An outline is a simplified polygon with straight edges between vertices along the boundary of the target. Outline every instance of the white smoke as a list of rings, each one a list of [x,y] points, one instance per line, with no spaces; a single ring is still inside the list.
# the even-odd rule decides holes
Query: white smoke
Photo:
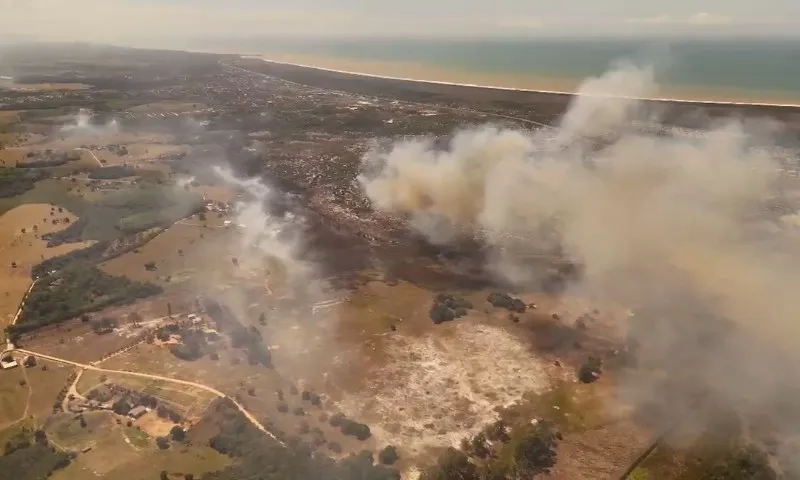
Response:
[[[258,179],[239,179],[228,169],[215,167],[214,171],[225,183],[245,193],[244,197],[234,205],[235,213],[235,225],[240,231],[237,259],[243,268],[251,268],[257,271],[266,271],[274,283],[279,283],[290,290],[307,290],[315,275],[315,267],[312,261],[303,258],[305,222],[303,217],[291,211],[287,211],[277,214],[269,209],[278,199],[278,193]]]
[[[118,120],[114,119],[103,125],[96,125],[92,123],[92,112],[85,109],[80,109],[73,119],[60,128],[60,132],[65,133],[89,135],[117,134],[120,130],[120,126]]]
[[[625,65],[603,76],[586,81],[556,129],[527,132],[488,126],[456,132],[446,149],[436,149],[433,140],[399,141],[387,149],[375,149],[364,156],[360,184],[376,210],[408,217],[412,225],[434,242],[446,242],[466,235],[479,238],[495,252],[488,269],[524,288],[537,288],[541,273],[525,260],[542,254],[562,256],[585,267],[585,276],[571,287],[573,293],[615,301],[638,308],[659,308],[663,315],[662,323],[653,326],[647,339],[655,343],[649,353],[678,376],[692,375],[688,383],[717,393],[719,402],[752,413],[774,413],[777,401],[800,383],[780,375],[773,352],[797,361],[800,309],[800,259],[797,241],[764,208],[775,198],[781,163],[772,149],[752,146],[769,144],[769,138],[753,138],[751,125],[732,120],[695,135],[673,135],[665,127],[659,134],[645,133],[635,127],[653,124],[660,112],[635,97],[647,97],[655,91],[652,69]],[[722,344],[712,349],[685,332],[685,318],[700,326],[714,317],[727,319],[741,327],[742,336],[726,337],[718,330]],[[800,415],[782,418],[785,424],[800,425]]]

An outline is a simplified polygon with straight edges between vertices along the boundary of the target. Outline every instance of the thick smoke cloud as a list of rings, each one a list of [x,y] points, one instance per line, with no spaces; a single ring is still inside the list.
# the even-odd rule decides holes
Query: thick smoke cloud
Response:
[[[773,127],[758,130],[732,120],[701,133],[657,126],[659,110],[636,99],[653,93],[652,69],[625,65],[605,75],[587,81],[556,129],[529,132],[488,126],[456,132],[445,149],[437,148],[432,139],[405,141],[365,155],[360,183],[376,210],[408,217],[412,225],[434,242],[444,243],[468,236],[477,237],[494,252],[487,268],[521,288],[539,288],[540,272],[525,260],[540,255],[557,255],[583,266],[584,277],[570,286],[569,294],[614,301],[633,308],[636,318],[647,316],[646,326],[630,334],[649,346],[640,353],[647,364],[674,374],[672,407],[687,407],[690,392],[699,386],[721,404],[753,413],[776,413],[777,403],[795,389],[800,381],[780,374],[782,362],[797,360],[800,311],[800,269],[796,237],[766,207],[774,202],[781,163],[765,138],[754,138],[750,132],[776,131]],[[639,396],[655,398],[664,394],[637,384],[630,389]],[[785,418],[787,422],[799,425],[798,418]],[[794,188],[783,183],[783,193]]]

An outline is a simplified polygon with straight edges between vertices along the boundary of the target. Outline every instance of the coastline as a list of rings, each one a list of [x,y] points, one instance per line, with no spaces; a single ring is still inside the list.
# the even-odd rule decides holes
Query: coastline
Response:
[[[241,55],[242,58],[256,59],[269,63],[304,68],[333,73],[371,78],[428,84],[497,90],[514,92],[570,96],[576,95],[576,91],[582,80],[559,78],[539,78],[524,82],[520,82],[518,77],[492,74],[472,74],[465,72],[450,71],[416,64],[408,64],[400,62],[376,62],[327,57],[275,54],[268,55]],[[800,108],[800,100],[763,100],[764,96],[754,98],[752,94],[748,95],[743,92],[738,95],[729,91],[727,95],[715,95],[709,92],[685,89],[686,94],[665,94],[654,97],[637,97],[618,95],[600,95],[600,97],[640,100],[646,101],[719,106]],[[476,82],[465,82],[460,79],[466,76],[480,78],[484,81]],[[521,83],[536,84],[529,87],[517,85]],[[416,73],[412,75],[397,73],[402,71]],[[749,96],[752,100],[741,99]]]

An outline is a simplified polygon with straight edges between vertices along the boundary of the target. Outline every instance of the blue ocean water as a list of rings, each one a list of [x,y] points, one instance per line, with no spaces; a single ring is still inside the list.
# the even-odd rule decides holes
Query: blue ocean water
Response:
[[[411,62],[465,73],[474,72],[525,77],[580,78],[602,74],[613,62],[624,60],[655,65],[658,84],[674,89],[715,89],[745,94],[750,93],[800,100],[800,39],[751,39],[665,39],[642,38],[610,39],[490,39],[468,40],[434,39],[372,39],[278,40],[273,39],[258,46],[254,41],[239,46],[240,50],[333,57],[352,60]]]

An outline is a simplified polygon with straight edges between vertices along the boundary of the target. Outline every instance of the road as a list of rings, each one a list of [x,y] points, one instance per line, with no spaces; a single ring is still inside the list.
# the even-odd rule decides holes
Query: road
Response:
[[[105,166],[98,158],[92,150],[85,148],[77,148],[74,150],[80,150],[88,152],[96,162],[100,168],[106,167]]]
[[[147,373],[122,370],[107,369],[88,364],[84,364],[61,358],[43,354],[23,349],[16,349],[15,351],[57,363],[71,366],[85,370],[89,370],[112,374],[126,375],[154,380],[169,382],[176,384],[197,388],[211,393],[220,398],[224,398],[232,402],[243,415],[258,429],[285,447],[287,445],[277,438],[262,425],[252,413],[249,412],[244,406],[228,395],[214,388],[200,383]]]

